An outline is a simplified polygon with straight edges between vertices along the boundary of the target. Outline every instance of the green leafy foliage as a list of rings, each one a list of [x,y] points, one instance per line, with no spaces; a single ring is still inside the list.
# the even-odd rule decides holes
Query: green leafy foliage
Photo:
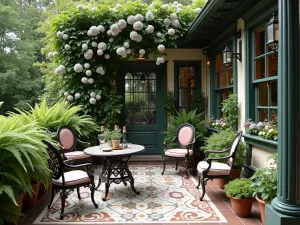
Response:
[[[206,137],[205,143],[203,147],[200,148],[203,150],[209,150],[214,151],[212,150],[218,151],[227,149],[231,146],[234,139],[237,133],[232,130],[230,131],[222,131],[218,133],[213,134],[207,138]],[[243,165],[245,161],[246,156],[245,149],[245,144],[241,143],[241,140],[239,144],[239,145],[234,162],[233,168],[241,168]],[[228,155],[228,153],[210,153],[209,157],[222,157]]]
[[[230,127],[234,127],[237,122],[238,116],[238,98],[237,94],[230,94],[228,98],[223,101],[222,106],[223,117],[226,122],[228,123]]]
[[[257,196],[261,199],[269,203],[277,196],[277,189],[278,169],[277,170],[278,162],[278,157],[277,153],[270,157],[269,156],[269,160],[273,160],[271,164],[271,167],[262,168],[258,168],[254,175],[250,178],[253,182],[251,186],[254,189],[253,196]]]
[[[112,130],[109,135],[111,141],[112,140],[120,140],[121,136],[122,136],[121,129],[117,128],[113,130]]]
[[[205,103],[206,99],[205,94],[206,93],[202,92],[201,91],[200,96],[195,97],[194,104],[194,108],[197,109],[197,113],[199,113],[203,115],[204,117],[205,113]]]
[[[170,120],[172,116],[174,116],[177,111],[176,106],[176,99],[174,95],[174,92],[168,90],[167,95],[164,101],[163,106],[164,108],[167,112],[168,116],[168,120]]]
[[[225,190],[227,197],[234,197],[239,199],[252,198],[253,190],[251,186],[252,182],[251,180],[244,178],[240,178],[242,179],[236,179],[232,181],[231,181],[226,185],[225,186]]]

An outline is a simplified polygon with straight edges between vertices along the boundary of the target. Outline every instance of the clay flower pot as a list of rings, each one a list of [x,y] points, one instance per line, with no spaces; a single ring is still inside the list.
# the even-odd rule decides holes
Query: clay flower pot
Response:
[[[253,200],[252,198],[240,199],[234,197],[230,197],[231,201],[232,208],[236,215],[240,217],[246,217],[250,215],[252,207]]]
[[[240,178],[241,170],[243,169],[239,168],[232,168],[231,171],[231,176],[232,180],[239,178]]]
[[[112,147],[113,149],[117,149],[120,148],[120,140],[112,140]]]
[[[262,224],[264,225],[265,223],[265,205],[269,203],[268,202],[261,200],[259,197],[255,196],[255,197],[259,204],[260,214],[261,214]]]
[[[31,198],[30,196],[27,192],[23,200],[23,210],[28,209],[29,209],[33,208],[36,204],[38,196],[40,184],[41,184],[41,181],[37,181],[36,183],[32,184],[32,186],[33,192]]]
[[[216,179],[218,186],[220,189],[224,190],[225,187],[224,187],[227,183],[228,185],[228,180],[227,180],[220,178],[221,179]]]

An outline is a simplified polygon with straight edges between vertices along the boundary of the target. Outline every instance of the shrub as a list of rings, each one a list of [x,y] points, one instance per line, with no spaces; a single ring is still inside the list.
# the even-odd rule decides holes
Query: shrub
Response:
[[[225,184],[225,189],[227,197],[234,197],[240,199],[251,198],[253,193],[253,188],[251,187],[252,181],[248,179],[244,178],[240,178],[242,179],[236,179],[232,181],[230,181],[226,186]]]

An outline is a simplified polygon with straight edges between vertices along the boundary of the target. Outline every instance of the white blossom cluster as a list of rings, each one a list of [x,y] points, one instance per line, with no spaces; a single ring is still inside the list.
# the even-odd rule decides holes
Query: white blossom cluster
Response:
[[[101,66],[100,66],[96,68],[96,73],[100,74],[101,75],[105,75],[105,71],[103,67]]]
[[[50,59],[54,58],[58,56],[58,52],[56,51],[52,52],[49,52],[48,55],[49,60]]]
[[[80,11],[82,11],[84,9],[89,8],[87,6],[83,5],[79,4],[81,5],[77,5],[77,9]]]
[[[87,35],[90,36],[96,36],[101,33],[100,32],[100,31],[98,27],[96,26],[91,26],[87,32]]]
[[[93,50],[91,49],[87,49],[87,50],[84,54],[84,58],[88,60],[92,59],[93,55]]]
[[[164,9],[168,11],[170,8],[171,7],[167,4],[163,4],[161,7],[163,9]]]
[[[140,49],[139,52],[139,57],[143,58],[146,52],[144,49]]]
[[[175,10],[177,13],[181,13],[182,11],[182,7],[184,6],[176,1],[174,1],[172,5]]]
[[[157,46],[158,51],[163,52],[165,51],[165,46],[161,44],[159,46],[158,44],[158,48]]]
[[[140,21],[136,21],[133,25],[134,30],[138,31],[142,30],[144,26],[142,22]]]
[[[201,12],[202,8],[195,8],[194,10],[196,14],[199,14]]]
[[[58,31],[56,34],[57,38],[66,40],[70,37],[68,35],[61,31]]]
[[[175,30],[173,28],[169,28],[171,29],[168,29],[168,33],[170,36],[174,36],[175,34]]]
[[[142,40],[142,36],[135,31],[131,31],[130,34],[130,39],[137,42],[141,42]]]
[[[152,25],[148,25],[146,29],[146,33],[150,33],[149,34],[154,32],[154,27]]]
[[[152,12],[150,11],[148,11],[145,16],[147,21],[153,21],[154,20],[154,16]]]
[[[62,75],[66,73],[66,69],[65,66],[61,65],[55,69],[55,73],[56,73],[62,76]]]
[[[64,49],[68,51],[69,50],[71,49],[71,46],[68,44],[67,43],[64,47]]]
[[[158,57],[156,61],[156,65],[159,65],[165,62],[165,61],[164,57]]]
[[[83,71],[83,66],[80,64],[78,63],[74,65],[74,68],[75,72],[79,73]]]

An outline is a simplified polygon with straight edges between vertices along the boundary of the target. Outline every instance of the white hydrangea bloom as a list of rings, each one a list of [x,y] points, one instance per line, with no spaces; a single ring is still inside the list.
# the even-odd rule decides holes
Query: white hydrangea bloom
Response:
[[[66,97],[70,94],[68,92],[64,92],[64,96]]]
[[[129,48],[130,46],[129,42],[124,42],[123,45],[125,48]]]
[[[101,56],[102,54],[103,56],[103,50],[99,49],[97,51],[97,55]]]
[[[63,34],[63,39],[66,40],[70,37],[66,34]]]
[[[90,30],[88,30],[87,33],[88,36],[93,36],[92,31]]]
[[[178,3],[177,6],[177,8],[182,8],[184,6],[182,4]]]
[[[165,4],[161,6],[162,9],[169,10],[170,8],[168,4]]]
[[[142,39],[142,35],[138,34],[138,36],[136,42],[141,42],[143,38]]]
[[[127,49],[126,52],[127,55],[131,54],[131,49]]]
[[[118,47],[120,48],[117,48],[116,52],[119,56],[120,55],[126,54],[126,49],[123,47]]]
[[[76,93],[75,95],[75,99],[77,99],[81,97],[80,93]]]
[[[85,63],[84,66],[85,69],[89,69],[90,68],[90,64],[89,63]]]
[[[92,43],[92,47],[97,47],[98,46],[97,42],[93,41]]]
[[[97,94],[96,97],[97,100],[100,100],[101,99],[101,95],[99,94]]]
[[[134,23],[133,26],[134,30],[138,30],[138,31],[143,29],[143,25],[144,26],[142,22],[138,21]]]
[[[67,98],[68,101],[73,101],[74,97],[72,95],[68,95]]]
[[[174,1],[172,4],[176,6],[178,3],[177,1]]]
[[[110,28],[110,29],[112,32],[113,33],[119,33],[120,32],[120,28],[119,28],[118,24],[112,24]]]
[[[148,25],[146,29],[146,33],[150,33],[149,34],[154,32],[154,27],[152,25]]]
[[[136,21],[135,16],[131,15],[129,17],[128,15],[127,22],[128,24],[133,25]]]
[[[161,44],[159,46],[158,44],[158,48],[157,46],[158,51],[163,52],[165,51],[165,46]]]
[[[157,32],[156,36],[160,38],[164,36],[163,35],[161,32]]]
[[[99,73],[99,75],[101,71],[105,71],[104,70],[102,66],[100,66],[96,68],[96,73]]]
[[[176,12],[179,13],[183,12],[182,11],[182,8],[177,8]]]
[[[85,7],[85,6],[80,4],[80,5],[77,6],[77,9],[80,11],[84,9]]]
[[[156,60],[156,65],[160,65],[161,64],[157,61]]]
[[[58,56],[58,52],[56,51],[52,53],[53,57],[57,57]]]
[[[94,83],[94,79],[93,78],[89,78],[88,81],[89,84],[93,84]]]
[[[103,25],[99,25],[98,28],[99,32],[104,33],[105,31],[105,29]]]
[[[171,15],[170,13],[170,18],[173,22],[173,20],[177,19],[177,17],[176,13],[172,13]]]
[[[108,48],[107,47],[106,43],[102,42],[101,41],[98,45],[98,48],[104,51]]]
[[[158,57],[157,60],[158,61],[156,62],[163,63],[165,62],[164,57]]]
[[[202,9],[200,8],[195,8],[194,10],[196,14],[199,14],[200,13]]]
[[[74,68],[75,72],[79,73],[83,71],[83,66],[81,64],[77,63],[78,64],[75,64]]]
[[[66,73],[66,69],[65,66],[61,65],[59,67],[55,69],[55,72],[60,75],[62,75]]]
[[[135,16],[135,20],[138,21],[142,22],[144,20],[144,16],[140,14],[136,14]]]
[[[53,52],[49,52],[48,54],[48,58],[51,58],[49,59],[53,58]]]
[[[82,48],[85,52],[88,48],[88,45],[86,44],[82,44]]]
[[[92,71],[90,70],[86,70],[86,72],[85,72],[87,76],[91,76],[92,75]]]
[[[180,26],[180,22],[176,19],[172,21],[172,26],[176,28]]]
[[[90,104],[96,104],[96,99],[94,98],[90,98],[89,100]]]
[[[136,41],[138,37],[138,33],[135,31],[131,31],[130,34],[130,39]]]
[[[84,54],[84,58],[88,60],[92,59],[93,55],[93,50],[92,49],[88,49]]]
[[[96,98],[96,93],[95,92],[91,92],[90,95],[90,97],[94,98],[95,96]]]
[[[96,6],[95,8],[94,6],[91,10],[94,12],[97,10]]]
[[[106,54],[104,55],[105,59],[110,59],[110,55],[108,54]]]
[[[119,28],[119,29],[123,29],[126,28],[127,24],[127,23],[124,19],[120,19],[117,23],[117,24]]]
[[[105,71],[104,70],[100,70],[102,71],[99,71],[100,76],[101,75],[105,75]]]
[[[171,27],[168,31],[168,34],[171,36],[175,35],[175,30],[172,28]]]
[[[111,44],[114,40],[114,38],[110,38],[109,41]]]
[[[95,36],[100,33],[99,28],[97,26],[94,26],[90,27],[90,29],[94,36]]]
[[[148,11],[146,14],[146,16],[145,16],[147,21],[151,21],[154,20],[154,16],[152,12]]]
[[[126,51],[124,55],[123,53],[121,56],[123,58],[127,58],[127,56]]]
[[[67,43],[64,47],[65,50],[70,50],[71,48],[72,47],[68,44]]]
[[[59,30],[56,34],[57,37],[61,39],[63,38],[63,35],[64,33],[60,31]]]
[[[145,55],[145,50],[144,49],[140,49],[139,52],[140,55]]]
[[[82,77],[81,82],[85,84],[88,82],[88,78],[86,77]]]
[[[165,18],[164,21],[163,21],[166,26],[170,26],[172,23],[172,22],[169,18]]]

